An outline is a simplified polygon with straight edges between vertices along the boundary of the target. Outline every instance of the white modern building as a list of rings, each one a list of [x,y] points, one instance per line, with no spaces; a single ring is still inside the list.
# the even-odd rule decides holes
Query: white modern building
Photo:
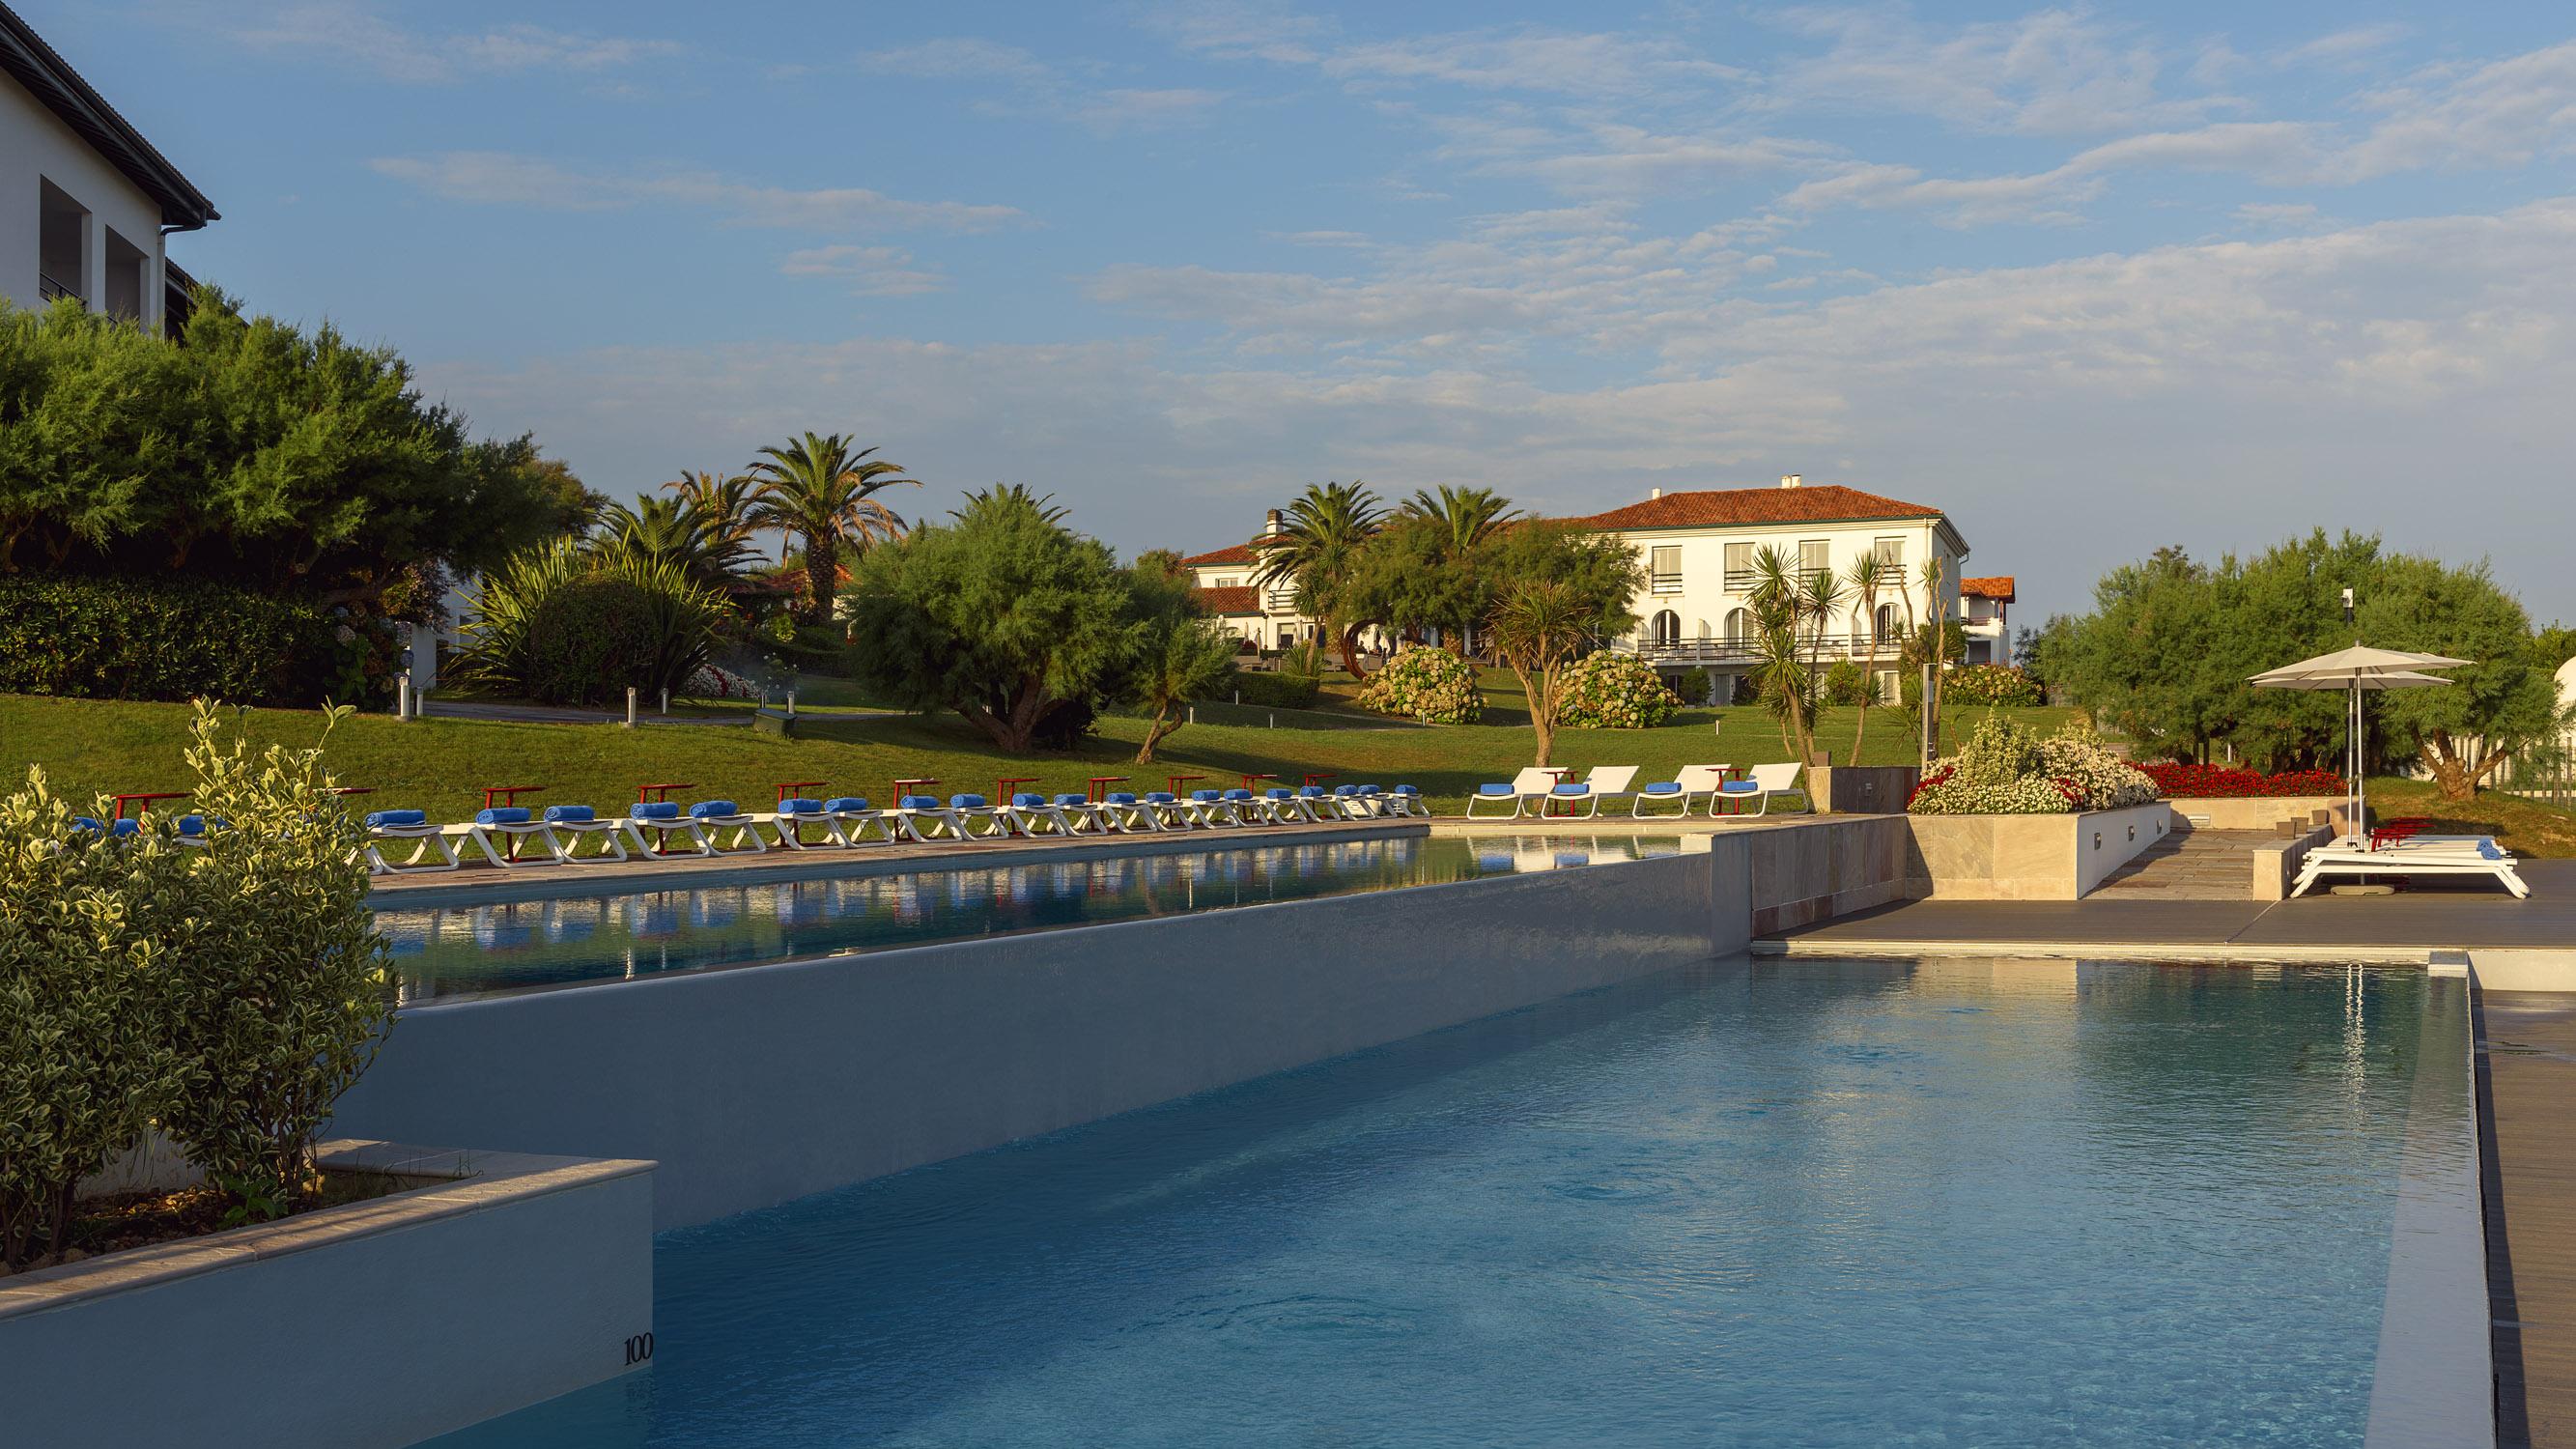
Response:
[[[1966,664],[2010,664],[2012,660],[2008,612],[2015,599],[2015,578],[2008,576],[1965,577],[1959,583],[1960,603],[1959,617],[1963,628]]]
[[[1285,650],[1312,639],[1318,628],[1317,622],[1297,611],[1294,585],[1284,581],[1265,588],[1255,583],[1254,575],[1259,563],[1254,543],[1246,542],[1183,558],[1182,565],[1191,570],[1200,601],[1229,628],[1261,650]],[[1269,510],[1262,531],[1263,536],[1279,533],[1284,525],[1281,510]]]
[[[131,318],[149,330],[173,324],[173,294],[184,308],[185,275],[167,262],[164,240],[168,233],[198,229],[219,218],[211,203],[14,11],[0,8],[0,173],[0,298],[29,309],[63,296],[76,298],[94,311]]]
[[[1758,581],[1755,559],[1764,548],[1777,549],[1805,573],[1826,572],[1845,580],[1857,559],[1875,552],[1898,583],[1869,605],[1849,595],[1818,642],[1824,658],[1868,663],[1877,640],[1877,685],[1884,696],[1897,690],[1896,652],[1907,623],[1959,614],[1961,569],[1969,546],[1942,510],[1839,485],[1811,485],[1793,473],[1770,487],[1656,493],[1644,501],[1574,522],[1630,542],[1647,568],[1645,592],[1632,607],[1641,620],[1638,635],[1613,646],[1639,655],[1668,673],[1701,668],[1719,677],[1722,698],[1729,678],[1750,672],[1759,658],[1750,600]],[[1926,562],[1940,564],[1937,597],[1928,596],[1923,581]]]

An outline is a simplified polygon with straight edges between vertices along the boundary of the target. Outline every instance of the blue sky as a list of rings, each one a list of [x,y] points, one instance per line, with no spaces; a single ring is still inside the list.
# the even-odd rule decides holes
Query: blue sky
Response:
[[[966,488],[1010,480],[1051,492],[1122,550],[1229,543],[1305,482],[1361,476],[1395,494],[1438,482],[1486,483],[1551,513],[1798,472],[1947,508],[1973,544],[1972,571],[2016,574],[2026,616],[2077,606],[2103,568],[2171,542],[2211,556],[2326,523],[2495,568],[2542,619],[2576,616],[2567,477],[2576,413],[2576,16],[2555,6],[1949,6],[1060,4],[925,6],[22,0],[21,10],[217,201],[226,218],[172,254],[258,307],[393,343],[485,432],[530,431],[598,488],[624,495],[807,427],[857,433],[932,485],[898,505],[937,513]]]

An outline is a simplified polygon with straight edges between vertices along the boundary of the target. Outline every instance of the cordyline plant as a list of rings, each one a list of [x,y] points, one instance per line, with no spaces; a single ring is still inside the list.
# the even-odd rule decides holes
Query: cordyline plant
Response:
[[[0,1271],[13,1271],[39,1256],[58,1256],[68,1244],[75,1187],[141,1138],[156,1111],[203,1084],[202,1073],[175,1044],[174,963],[202,940],[190,854],[165,827],[122,840],[75,827],[68,804],[51,792],[41,769],[29,769],[26,788],[0,801]]]
[[[190,874],[200,944],[168,962],[176,985],[176,1047],[205,1077],[206,1089],[185,1093],[162,1109],[160,1126],[220,1188],[247,1204],[292,1204],[310,1191],[312,1140],[337,1099],[369,1064],[389,1019],[385,943],[366,904],[365,832],[334,793],[319,744],[298,750],[275,744],[255,756],[242,738],[224,739],[217,710],[201,700],[186,757],[195,774],[191,803],[207,818],[206,843]],[[326,712],[325,734],[350,712],[345,707]]]

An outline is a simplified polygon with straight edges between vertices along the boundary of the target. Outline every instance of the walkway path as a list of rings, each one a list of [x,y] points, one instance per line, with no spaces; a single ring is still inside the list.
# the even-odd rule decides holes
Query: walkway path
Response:
[[[2489,1286],[2496,1311],[2495,1345],[2499,1383],[2499,1441],[2501,1446],[2576,1446],[2576,1136],[2568,1128],[2576,1107],[2576,996],[2539,993],[2482,993],[2488,1121]]]

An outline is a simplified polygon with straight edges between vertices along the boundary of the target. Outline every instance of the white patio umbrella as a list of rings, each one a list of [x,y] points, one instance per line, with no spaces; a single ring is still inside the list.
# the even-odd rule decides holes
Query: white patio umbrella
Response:
[[[2424,669],[2460,666],[2472,662],[2438,655],[2372,648],[2356,645],[2250,677],[2256,687],[2321,691],[2340,690],[2347,692],[2347,830],[2353,837],[2361,836],[2364,803],[2362,698],[2365,693],[2449,685],[2454,681],[2419,672]]]

